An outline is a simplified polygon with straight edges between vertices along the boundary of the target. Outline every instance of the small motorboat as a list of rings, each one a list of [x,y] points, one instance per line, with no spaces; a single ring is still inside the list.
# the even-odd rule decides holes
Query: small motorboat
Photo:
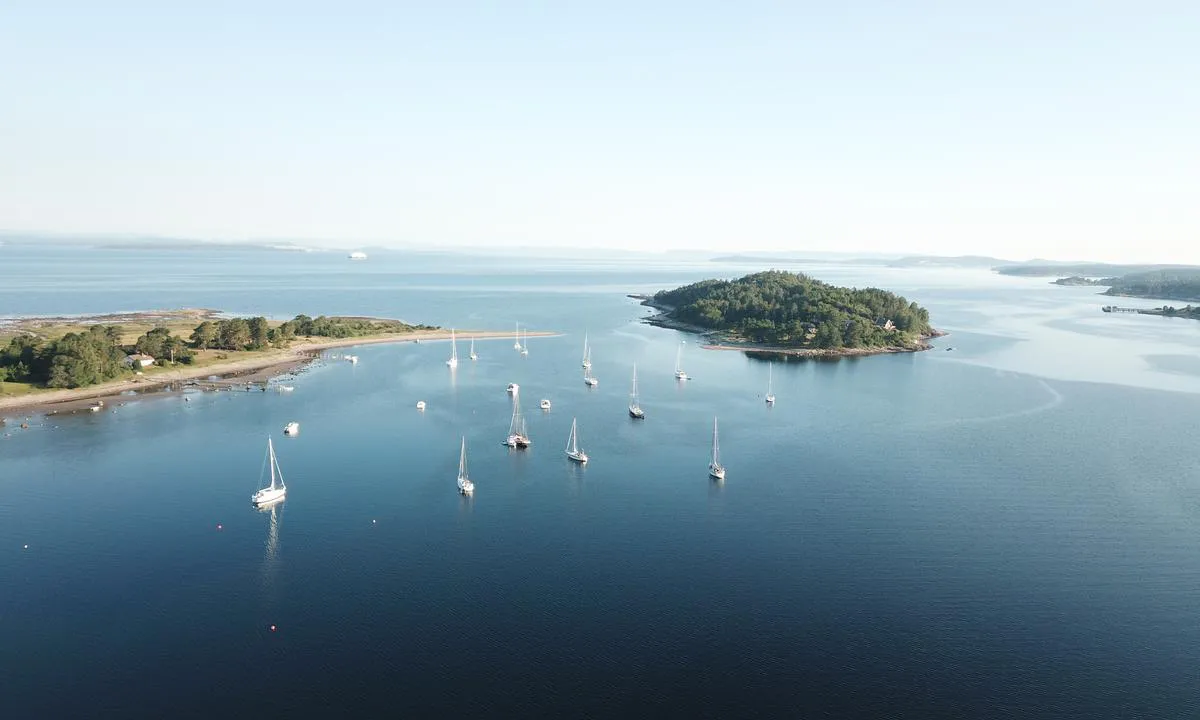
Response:
[[[283,433],[286,435],[293,436],[298,435],[300,430],[300,426],[298,422],[292,421],[287,424],[284,428]]]
[[[542,399],[540,402],[540,408],[547,411],[551,409],[552,405],[550,399]]]
[[[425,401],[421,400],[416,403],[416,409],[419,411],[423,411],[426,409],[426,405]]]

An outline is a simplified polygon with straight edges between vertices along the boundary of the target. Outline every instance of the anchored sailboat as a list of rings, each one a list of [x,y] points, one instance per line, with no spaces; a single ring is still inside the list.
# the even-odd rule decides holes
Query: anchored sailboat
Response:
[[[514,390],[512,394],[513,400],[513,412],[507,437],[503,444],[511,448],[527,448],[531,443],[526,431],[524,418],[521,413],[519,395],[519,391]]]
[[[681,341],[677,350],[677,356],[674,375],[677,380],[685,380],[689,379],[687,373],[682,369],[681,360],[682,351],[684,343]]]
[[[457,481],[458,492],[463,495],[472,495],[474,490],[474,485],[468,476],[465,445],[465,436],[463,436],[460,455],[460,462]]]
[[[591,365],[591,352],[587,334],[585,331],[584,346],[581,368],[590,369]]]
[[[526,356],[529,354],[528,347],[528,332],[525,328],[524,335],[525,341],[520,351],[521,355]]]
[[[579,447],[578,442],[576,419],[573,417],[571,431],[565,450],[566,455],[573,461],[583,464],[588,462],[588,455]]]
[[[773,393],[772,383],[773,377],[773,363],[769,363],[769,373],[767,395],[766,393],[765,402],[772,406],[775,402],[775,396]]]
[[[260,507],[285,499],[287,489],[273,448],[272,439],[268,437],[268,462],[270,470],[270,482],[268,486],[260,489],[252,495],[252,504]]]
[[[722,480],[725,478],[726,470],[720,461],[719,450],[717,422],[717,418],[714,417],[711,457],[709,467],[709,474],[713,479]]]
[[[594,387],[598,385],[598,379],[592,376],[590,366],[585,368],[584,375],[584,383],[590,387]]]
[[[520,335],[519,323],[516,323],[516,328],[514,332],[514,349],[519,351],[521,350]]]
[[[479,358],[475,350],[475,339],[472,335],[469,356],[469,360],[475,361]]]
[[[457,368],[458,364],[458,359],[456,345],[455,332],[452,328],[451,332],[452,352],[450,357],[445,363],[452,369]]]
[[[644,412],[640,406],[638,391],[636,364],[634,364],[633,369],[632,382],[632,386],[630,398],[630,403],[628,409],[630,416],[635,419],[644,419]]]

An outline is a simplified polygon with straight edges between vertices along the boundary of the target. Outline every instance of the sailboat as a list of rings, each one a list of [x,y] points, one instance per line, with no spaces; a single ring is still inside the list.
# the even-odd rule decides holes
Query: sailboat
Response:
[[[512,395],[513,399],[513,412],[507,437],[503,444],[511,448],[527,448],[531,443],[526,431],[524,419],[520,410],[519,391],[514,390]]]
[[[590,354],[590,345],[589,345],[587,333],[585,331],[584,348],[582,359],[582,368],[586,369],[590,369],[591,365]]]
[[[526,356],[529,354],[528,347],[528,333],[526,328],[524,335],[525,340],[523,345],[520,351],[521,355]]]
[[[272,441],[269,436],[268,441],[268,453],[270,472],[270,484],[266,487],[260,489],[252,495],[252,504],[261,507],[284,499],[287,491],[275,454]]]
[[[462,440],[460,455],[460,461],[457,480],[458,491],[463,495],[472,495],[474,490],[474,485],[468,476],[465,445],[465,435]]]
[[[775,396],[773,393],[772,383],[773,377],[773,363],[769,363],[769,373],[767,395],[766,393],[765,402],[772,406],[775,402]]]
[[[689,379],[687,373],[682,369],[681,360],[681,356],[684,343],[681,341],[677,351],[677,356],[674,377],[679,380],[685,380]]]
[[[709,475],[713,478],[719,480],[724,480],[726,473],[724,466],[720,462],[717,423],[717,418],[714,417],[711,457],[709,467]]]
[[[598,385],[598,379],[592,376],[590,366],[585,368],[584,375],[584,383],[590,387],[594,387]]]
[[[475,350],[474,336],[472,336],[470,350],[469,355],[469,359],[475,362],[478,358],[477,354]]]
[[[630,398],[630,403],[628,409],[630,416],[635,419],[644,419],[644,412],[640,406],[637,384],[637,380],[636,363],[633,367],[632,386]]]
[[[516,328],[514,332],[514,349],[520,351],[521,347],[519,329],[519,323],[517,323]]]
[[[454,329],[451,330],[452,352],[450,358],[445,362],[452,370],[458,367],[458,359]]]
[[[578,445],[576,419],[573,417],[571,431],[565,450],[566,455],[572,460],[581,464],[587,463],[588,459],[587,455]]]

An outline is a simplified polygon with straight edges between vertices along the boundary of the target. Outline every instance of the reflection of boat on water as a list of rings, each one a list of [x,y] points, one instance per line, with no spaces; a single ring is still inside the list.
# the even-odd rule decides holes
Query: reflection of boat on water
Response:
[[[269,561],[274,559],[277,555],[279,542],[279,532],[283,505],[278,503],[257,507],[257,511],[269,515],[268,535],[265,544],[265,559]]]
[[[270,469],[270,483],[253,494],[252,499],[253,504],[260,507],[280,501],[285,498],[287,490],[273,447],[272,439],[268,438],[268,454],[267,463]]]

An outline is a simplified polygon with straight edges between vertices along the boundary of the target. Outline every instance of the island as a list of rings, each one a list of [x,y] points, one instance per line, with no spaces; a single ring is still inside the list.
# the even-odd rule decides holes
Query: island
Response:
[[[320,357],[323,350],[352,345],[449,339],[451,333],[435,326],[407,323],[399,320],[365,317],[299,315],[285,321],[256,317],[233,317],[210,309],[187,309],[76,317],[28,318],[0,321],[0,413],[17,409],[57,412],[96,408],[103,400],[124,394],[180,388],[186,384],[200,384],[206,389],[227,389],[235,376],[240,386],[252,381],[264,389],[267,379],[293,371]],[[508,338],[512,332],[458,331],[457,338]],[[529,332],[532,337],[549,333]]]
[[[663,290],[651,296],[634,296],[659,312],[646,320],[652,324],[701,333],[709,339],[709,349],[731,349],[798,356],[834,357],[929,350],[928,339],[945,334],[931,328],[927,310],[901,296],[881,289],[837,287],[802,274],[774,270],[747,275],[735,280],[706,280],[671,290]]]

